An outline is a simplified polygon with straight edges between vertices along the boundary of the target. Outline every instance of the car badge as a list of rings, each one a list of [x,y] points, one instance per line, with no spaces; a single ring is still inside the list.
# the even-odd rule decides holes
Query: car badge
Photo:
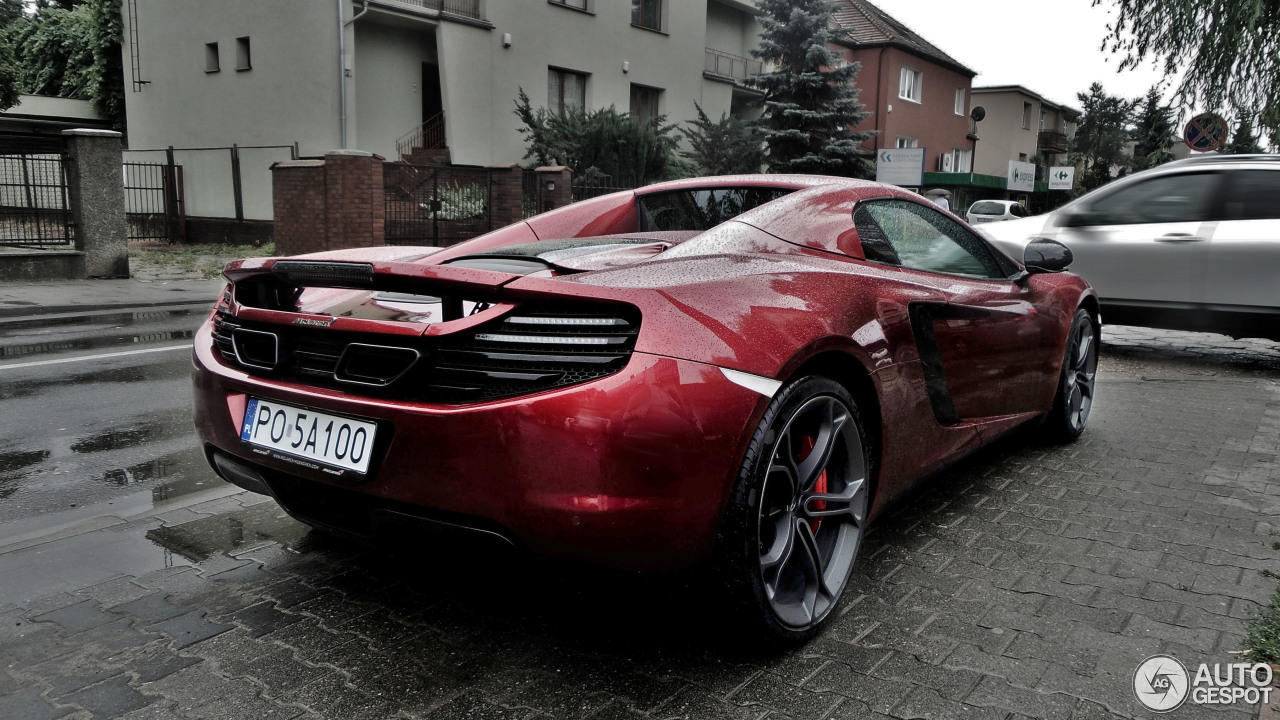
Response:
[[[336,322],[337,317],[331,317],[327,319],[301,318],[296,318],[292,324],[313,327],[329,327]]]

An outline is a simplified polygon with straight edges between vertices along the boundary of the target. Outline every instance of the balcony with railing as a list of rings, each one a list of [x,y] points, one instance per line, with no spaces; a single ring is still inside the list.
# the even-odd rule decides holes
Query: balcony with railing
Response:
[[[377,0],[378,4],[390,7],[400,5],[439,13],[446,16],[453,16],[476,20],[483,20],[480,8],[480,0]]]
[[[1038,147],[1042,153],[1063,153],[1067,151],[1068,145],[1068,139],[1066,134],[1062,132],[1054,130],[1041,130],[1038,135]]]
[[[763,67],[762,62],[711,48],[705,48],[705,74],[712,77],[730,80],[739,83],[748,78],[762,73]]]

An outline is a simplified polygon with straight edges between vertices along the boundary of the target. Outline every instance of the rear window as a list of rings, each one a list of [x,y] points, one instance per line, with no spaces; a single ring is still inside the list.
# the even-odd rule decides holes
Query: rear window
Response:
[[[1276,202],[1280,195],[1280,171],[1272,170],[1244,170],[1228,174],[1229,185],[1224,207],[1224,219],[1233,220],[1264,219],[1280,218],[1280,202]]]
[[[981,201],[974,204],[970,209],[970,213],[993,215],[1003,215],[1005,212],[1005,207],[1003,204],[994,202],[983,202]]]
[[[639,201],[640,231],[705,231],[756,207],[793,192],[790,188],[733,187],[680,190],[642,196]]]

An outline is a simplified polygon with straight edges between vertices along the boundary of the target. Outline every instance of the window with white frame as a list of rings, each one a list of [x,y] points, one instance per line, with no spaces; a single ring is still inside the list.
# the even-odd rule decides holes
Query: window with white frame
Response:
[[[1042,132],[1045,130],[1046,121],[1047,115],[1047,111],[1042,107],[1040,113],[1038,130]]]
[[[1024,129],[1030,129],[1030,121],[1032,109],[1032,104],[1024,101],[1023,105],[1022,120],[1021,127]]]
[[[906,66],[901,67],[899,98],[917,103],[921,103],[922,97],[922,83],[923,75],[921,71],[915,70]]]
[[[589,11],[587,0],[548,0],[550,4],[553,4],[580,10]]]
[[[548,78],[548,96],[547,107],[556,114],[563,115],[566,109],[571,108],[585,109],[585,95],[586,75],[572,71],[550,68]]]
[[[918,147],[918,138],[904,137],[900,136],[896,138],[896,148],[914,148]]]
[[[967,173],[971,171],[970,165],[971,163],[971,151],[967,149],[954,148],[953,153],[953,172],[962,173]]]
[[[954,110],[954,113],[959,116],[965,115],[965,98],[966,94],[964,86],[956,87]]]

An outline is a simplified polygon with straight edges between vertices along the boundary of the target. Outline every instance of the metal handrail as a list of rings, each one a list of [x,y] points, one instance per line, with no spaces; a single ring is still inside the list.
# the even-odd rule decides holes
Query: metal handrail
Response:
[[[427,120],[397,140],[396,145],[397,152],[403,159],[408,157],[418,150],[424,150],[441,149],[446,147],[445,118],[443,113],[439,113]]]
[[[705,71],[712,74],[737,80],[744,80],[752,76],[761,74],[763,70],[763,62],[707,47],[705,51]]]
[[[394,0],[397,2],[447,14],[479,20],[483,19],[480,10],[480,0]]]

